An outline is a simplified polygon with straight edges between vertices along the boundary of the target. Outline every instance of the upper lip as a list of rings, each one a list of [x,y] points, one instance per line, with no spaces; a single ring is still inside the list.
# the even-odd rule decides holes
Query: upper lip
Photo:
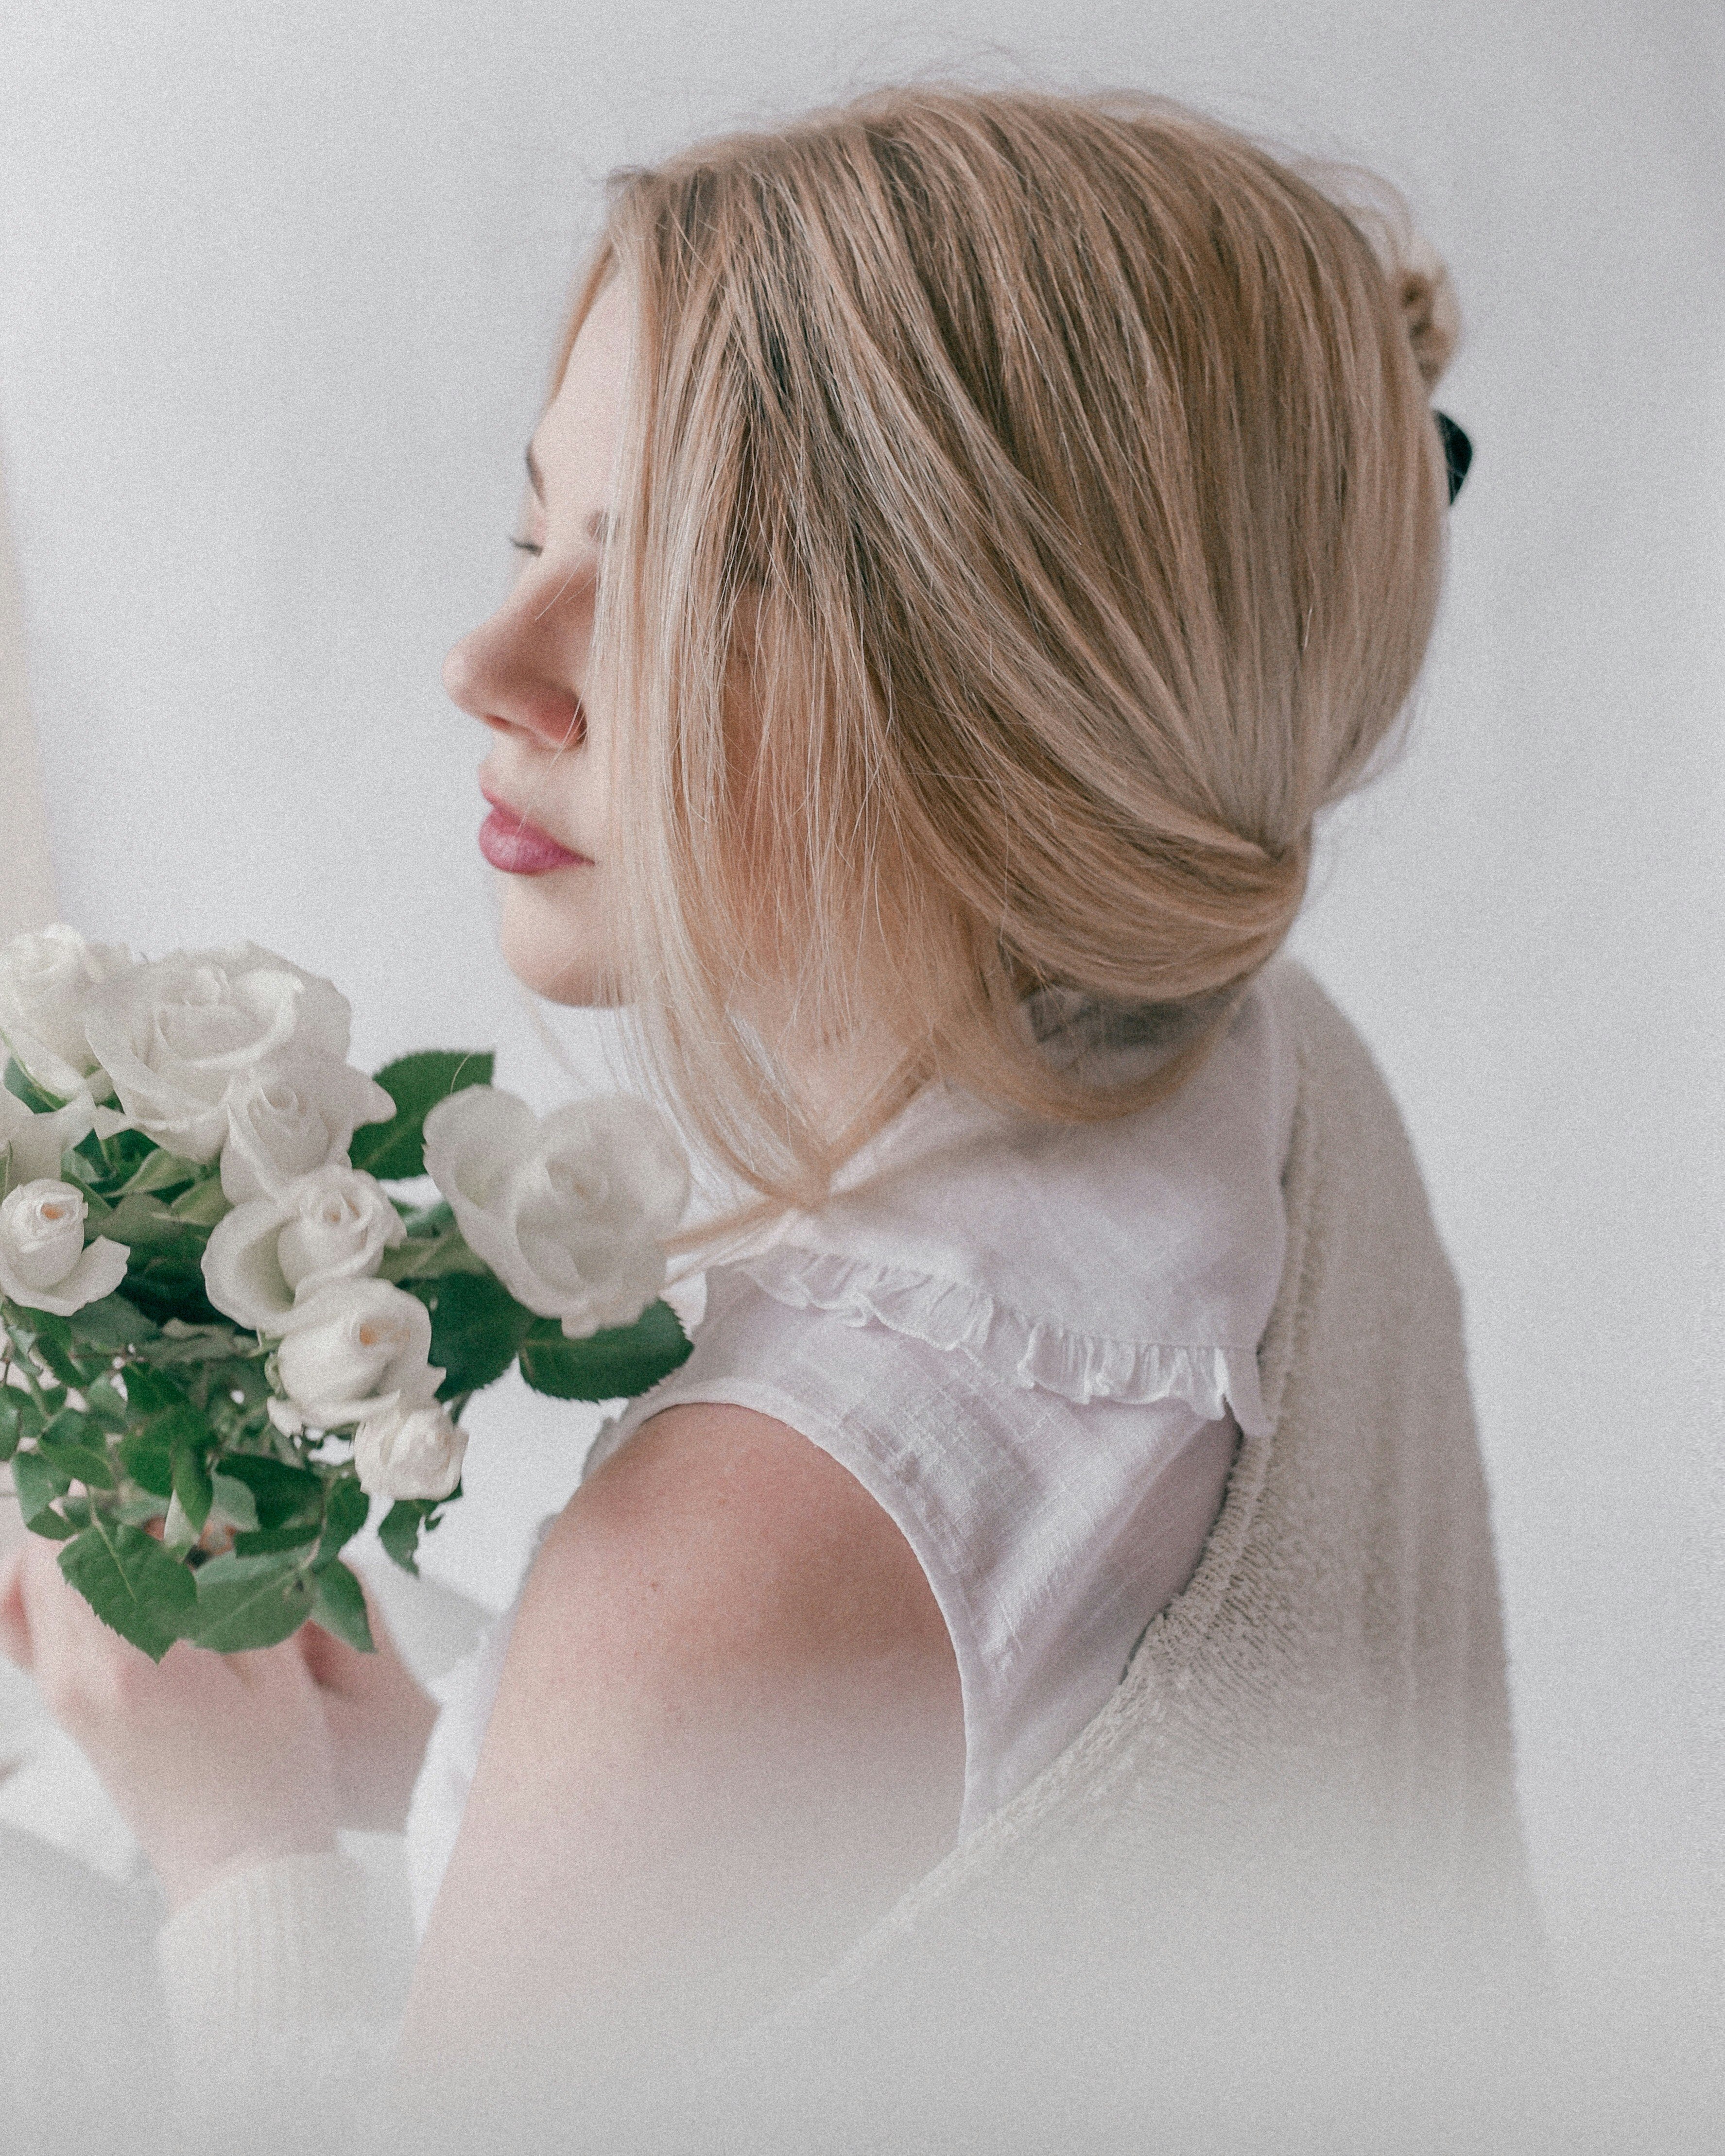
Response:
[[[583,859],[578,849],[568,845],[526,816],[487,781],[482,778],[479,783],[482,797],[490,807],[507,816],[521,832],[533,834]]]

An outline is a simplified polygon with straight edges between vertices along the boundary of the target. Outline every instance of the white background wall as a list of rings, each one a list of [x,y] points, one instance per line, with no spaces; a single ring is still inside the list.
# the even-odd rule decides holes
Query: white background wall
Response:
[[[1527,1824],[1554,1935],[1625,2015],[1625,2080],[1697,2072],[1706,1911],[1717,1909],[1722,1147],[1721,839],[1725,837],[1725,323],[1720,155],[1725,19],[1707,0],[942,0],[911,10],[788,0],[5,0],[0,6],[0,421],[59,910],[90,933],[154,950],[250,935],[336,978],[354,1000],[360,1053],[496,1042],[502,1081],[544,1101],[566,1088],[493,954],[487,879],[474,848],[479,737],[439,697],[440,654],[501,588],[520,470],[563,295],[605,171],[689,137],[922,69],[1163,89],[1301,146],[1358,157],[1396,178],[1455,269],[1471,336],[1440,400],[1474,433],[1479,458],[1455,518],[1450,588],[1412,754],[1337,823],[1298,943],[1374,1043],[1405,1107],[1466,1292],[1476,1383],[1501,1540]],[[580,1449],[561,1419],[504,1398],[480,1421],[468,1517],[445,1530],[444,1574],[501,1600],[532,1516],[562,1496]],[[558,1021],[589,1063],[594,1035]]]

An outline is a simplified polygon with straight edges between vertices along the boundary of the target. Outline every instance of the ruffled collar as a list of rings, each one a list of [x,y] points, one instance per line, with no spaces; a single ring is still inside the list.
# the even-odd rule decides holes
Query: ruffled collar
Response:
[[[1145,1403],[1174,1396],[1210,1419],[1230,1410],[1248,1435],[1271,1429],[1259,1389],[1256,1353],[1280,1282],[1287,1236],[1281,1181],[1291,1131],[1296,1079],[1292,1034],[1276,992],[1284,960],[1251,985],[1207,1061],[1171,1099],[1107,1123],[1060,1127],[990,1106],[950,1085],[927,1087],[850,1165],[840,1186],[818,1212],[790,1214],[726,1262],[781,1302],[819,1308],[967,1353],[1016,1387],[1040,1387],[1068,1399]],[[1165,1029],[1153,1024],[1110,1037],[1076,1009],[1050,1012],[1049,1035],[1063,1035],[1103,1075],[1120,1075],[1169,1050]]]

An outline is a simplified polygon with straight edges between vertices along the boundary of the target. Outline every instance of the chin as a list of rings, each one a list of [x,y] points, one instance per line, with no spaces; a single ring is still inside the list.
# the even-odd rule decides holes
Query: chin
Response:
[[[591,909],[578,903],[583,893],[573,880],[591,871],[569,869],[532,879],[504,875],[499,943],[506,964],[524,987],[550,1001],[570,1007],[614,1005],[614,974],[606,963],[607,942],[586,916]]]

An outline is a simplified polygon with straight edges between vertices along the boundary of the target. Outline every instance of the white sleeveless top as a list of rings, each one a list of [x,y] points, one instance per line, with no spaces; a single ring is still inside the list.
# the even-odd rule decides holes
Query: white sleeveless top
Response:
[[[1099,1125],[1049,1126],[942,1086],[922,1093],[851,1166],[826,1206],[778,1224],[768,1239],[707,1273],[707,1304],[688,1362],[599,1432],[583,1472],[589,1474],[660,1409],[691,1403],[726,1403],[777,1418],[855,1474],[903,1532],[927,1577],[952,1639],[962,1686],[966,1757],[961,1839],[1027,1784],[1101,1709],[1149,1620],[1185,1585],[1219,1507],[1238,1435],[1269,1435],[1256,1357],[1281,1280],[1287,1235],[1281,1187],[1297,1081],[1290,1029],[1269,987],[1255,983],[1202,1068],[1168,1101]],[[407,1822],[416,1916],[422,1929],[454,1844],[506,1650],[512,1609],[470,1659],[434,1687],[444,1703]],[[1163,1050],[1144,1043],[1082,1050],[1096,1075],[1119,1077]]]

